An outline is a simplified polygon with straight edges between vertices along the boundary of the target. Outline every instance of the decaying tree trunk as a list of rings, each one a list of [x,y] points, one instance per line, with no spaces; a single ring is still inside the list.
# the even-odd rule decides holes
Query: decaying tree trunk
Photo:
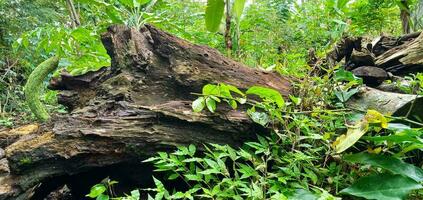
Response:
[[[197,144],[200,149],[204,143],[219,143],[237,146],[246,140],[253,139],[256,133],[266,131],[250,121],[243,109],[233,110],[221,105],[215,114],[205,112],[199,113],[192,112],[191,103],[196,97],[190,92],[200,92],[203,84],[223,82],[244,89],[254,85],[260,85],[278,90],[285,96],[290,94],[291,87],[288,79],[276,74],[249,68],[241,64],[224,57],[215,50],[205,46],[195,45],[159,30],[146,24],[140,31],[120,26],[112,26],[101,38],[112,60],[112,67],[74,77],[64,72],[59,79],[52,80],[50,89],[60,90],[59,102],[69,108],[70,113],[54,116],[49,123],[23,127],[19,129],[0,132],[0,148],[5,149],[5,155],[1,157],[7,169],[0,173],[0,200],[11,199],[28,199],[40,197],[40,191],[51,191],[64,184],[53,187],[55,177],[75,175],[96,167],[102,167],[125,162],[137,162],[160,151],[168,151],[178,145]],[[78,186],[68,184],[70,190]]]
[[[360,110],[375,109],[385,114],[393,114],[399,116],[405,116],[414,120],[423,119],[423,101],[422,97],[411,94],[403,94],[399,86],[402,85],[407,85],[407,81],[401,76],[423,72],[423,34],[416,32],[397,37],[381,36],[372,40],[360,37],[346,37],[342,39],[326,57],[328,66],[333,66],[344,59],[344,68],[351,71],[355,75],[362,78],[366,87],[361,88],[361,91],[346,104],[350,107],[355,108]],[[390,83],[385,82],[388,79]]]
[[[372,88],[368,87],[363,87],[356,96],[347,102],[348,107],[364,111],[369,109],[373,109],[387,115],[402,116],[408,116],[408,117],[416,120],[422,116],[423,110],[423,97],[421,96],[409,94],[400,94],[391,92],[387,92]]]
[[[383,68],[390,72],[400,74],[404,74],[412,72],[423,72],[423,34],[420,34],[417,38],[410,42],[396,47],[389,50],[384,53],[376,58],[375,62],[376,66]]]

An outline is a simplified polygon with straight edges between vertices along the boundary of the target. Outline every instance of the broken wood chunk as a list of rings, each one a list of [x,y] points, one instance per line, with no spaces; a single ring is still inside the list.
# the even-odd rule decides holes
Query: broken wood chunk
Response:
[[[361,66],[363,67],[359,67],[353,70],[352,71],[353,74],[363,79],[363,83],[369,86],[374,87],[378,86],[379,85],[388,78],[388,73],[384,70],[380,68],[369,66]]]

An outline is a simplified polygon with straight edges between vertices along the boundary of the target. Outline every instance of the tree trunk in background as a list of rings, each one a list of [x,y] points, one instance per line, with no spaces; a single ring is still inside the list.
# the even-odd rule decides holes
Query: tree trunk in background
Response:
[[[61,77],[51,81],[49,88],[59,90],[58,101],[69,108],[71,113],[53,116],[51,122],[41,125],[28,126],[16,130],[0,131],[0,148],[5,148],[5,158],[1,160],[8,170],[2,174],[0,169],[0,200],[19,199],[28,199],[32,196],[41,195],[65,184],[74,192],[85,181],[79,181],[80,178],[89,177],[90,173],[83,175],[79,174],[90,170],[128,162],[137,163],[159,151],[170,151],[179,145],[196,144],[201,151],[205,143],[229,144],[237,147],[247,140],[253,140],[256,134],[267,132],[264,128],[251,121],[242,106],[237,111],[223,105],[214,113],[205,112],[193,113],[191,103],[196,97],[190,92],[199,92],[206,83],[227,83],[243,89],[256,85],[273,88],[286,96],[291,93],[291,87],[288,79],[278,74],[249,68],[223,56],[215,50],[205,46],[195,45],[147,25],[139,31],[122,26],[112,26],[101,38],[112,60],[111,67],[75,77],[63,72]],[[148,170],[140,174],[146,177],[152,177]],[[101,172],[94,170],[94,174]]]
[[[224,35],[225,39],[225,43],[228,54],[229,56],[233,48],[232,42],[231,31],[231,19],[232,21],[231,12],[231,2],[230,0],[226,0],[225,4],[226,8],[226,15],[225,22],[226,20],[225,29],[225,33]]]
[[[403,34],[407,34],[410,33],[410,13],[409,4],[408,0],[401,0],[400,3],[401,4],[400,9],[400,17],[402,25],[402,28]]]
[[[72,23],[73,28],[75,28],[81,25],[81,24],[78,13],[76,11],[73,0],[66,0],[66,2],[70,15]]]

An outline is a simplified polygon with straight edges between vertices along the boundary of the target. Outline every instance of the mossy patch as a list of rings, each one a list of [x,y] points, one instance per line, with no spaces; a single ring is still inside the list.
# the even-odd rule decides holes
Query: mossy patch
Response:
[[[26,96],[26,101],[31,110],[37,118],[41,121],[47,121],[50,117],[46,109],[39,99],[43,87],[43,83],[47,76],[55,70],[58,66],[59,61],[59,57],[55,56],[50,58],[38,65],[30,75],[26,84],[24,88],[25,98]]]

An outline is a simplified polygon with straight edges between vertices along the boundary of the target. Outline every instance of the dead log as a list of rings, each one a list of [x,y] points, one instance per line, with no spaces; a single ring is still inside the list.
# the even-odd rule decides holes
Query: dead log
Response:
[[[254,85],[269,87],[279,91],[286,97],[291,92],[290,80],[277,74],[250,68],[223,56],[215,50],[205,46],[195,45],[159,30],[147,24],[140,30],[130,29],[123,26],[112,26],[101,38],[112,60],[111,67],[74,77],[64,72],[61,77],[52,81],[50,88],[59,90],[59,102],[69,108],[71,113],[53,116],[51,122],[19,131],[15,130],[0,132],[0,144],[4,147],[10,173],[0,176],[0,200],[37,198],[66,184],[72,192],[72,198],[82,199],[85,191],[76,191],[80,182],[73,181],[79,174],[91,169],[129,162],[137,162],[160,151],[169,151],[179,145],[196,144],[201,151],[203,143],[217,143],[237,146],[248,140],[255,138],[255,133],[266,132],[263,128],[250,121],[243,109],[234,110],[221,106],[216,113],[193,113],[191,107],[191,102],[197,97],[190,92],[200,92],[203,84],[223,82],[244,89]],[[62,177],[59,185],[52,185],[58,177]],[[152,175],[144,172],[146,177]]]
[[[380,68],[368,66],[362,66],[352,70],[352,72],[354,75],[363,79],[363,83],[369,86],[375,87],[376,86],[380,85],[384,80],[388,79],[388,73],[382,69]]]
[[[412,41],[398,46],[393,48],[378,56],[375,60],[375,65],[379,67],[384,68],[385,70],[394,74],[406,74],[412,72],[423,72],[423,53],[422,55],[423,47],[423,34],[420,34],[417,38]]]
[[[397,116],[402,117],[408,115],[408,118],[418,121],[419,119],[423,119],[423,97],[415,95],[407,94],[403,94],[388,92],[383,91],[369,87],[364,87],[360,89],[359,93],[352,98],[347,102],[347,107],[355,109],[365,111],[369,109],[373,109],[378,111],[383,114]]]

